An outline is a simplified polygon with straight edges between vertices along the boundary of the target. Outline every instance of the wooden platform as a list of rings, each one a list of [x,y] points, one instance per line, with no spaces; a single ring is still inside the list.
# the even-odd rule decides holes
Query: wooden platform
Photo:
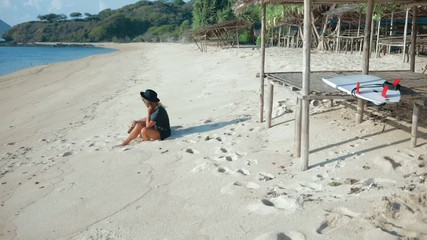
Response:
[[[412,125],[411,132],[411,145],[414,149],[417,145],[418,120],[421,107],[427,105],[427,75],[416,73],[409,71],[370,71],[369,75],[374,75],[382,78],[390,82],[397,78],[401,78],[401,101],[407,101],[413,103]],[[356,99],[356,97],[342,92],[329,86],[321,80],[324,77],[330,77],[361,74],[361,71],[319,71],[310,73],[310,94],[304,97],[299,93],[297,93],[297,107],[295,119],[296,132],[295,137],[296,155],[300,150],[299,145],[301,137],[301,107],[302,101],[318,100],[323,99]],[[265,73],[265,77],[267,78],[269,87],[266,123],[268,128],[271,127],[273,99],[274,87],[276,84],[287,86],[297,90],[302,90],[302,72],[276,72],[274,73]],[[363,107],[360,113],[358,108],[358,114],[363,115]]]
[[[418,99],[427,101],[427,75],[419,73],[415,73],[410,71],[403,71],[372,71],[368,74],[380,77],[392,83],[396,78],[400,78],[402,100],[409,99]],[[322,81],[322,78],[327,77],[332,77],[349,75],[362,74],[360,71],[318,71],[310,73],[310,94],[316,96],[315,99],[323,98],[320,96],[325,96],[325,100],[331,96],[336,96],[337,99],[348,95],[340,91],[329,86]],[[295,88],[301,91],[302,87],[302,72],[275,72],[273,73],[266,73],[265,75],[268,81],[274,84],[278,84]]]

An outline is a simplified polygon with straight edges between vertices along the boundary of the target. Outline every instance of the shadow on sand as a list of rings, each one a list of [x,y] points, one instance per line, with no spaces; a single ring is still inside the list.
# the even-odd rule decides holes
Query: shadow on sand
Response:
[[[171,137],[167,139],[175,139],[188,135],[196,133],[201,133],[210,131],[218,129],[225,127],[229,125],[236,124],[241,122],[245,122],[251,118],[247,117],[245,118],[241,118],[235,119],[228,121],[218,122],[214,123],[210,123],[202,125],[185,128],[181,126],[173,126],[171,127],[172,131]]]

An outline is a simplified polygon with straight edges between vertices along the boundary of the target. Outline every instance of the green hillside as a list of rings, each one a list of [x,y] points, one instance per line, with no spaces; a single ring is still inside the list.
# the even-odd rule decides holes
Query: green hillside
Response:
[[[11,28],[11,26],[4,22],[5,21],[0,20],[0,40],[2,37],[3,33]]]
[[[71,13],[69,18],[62,14],[55,14],[53,13],[37,17],[40,21],[27,22],[15,26],[4,33],[3,37],[7,41],[23,43],[38,42],[87,42],[110,41],[122,42],[139,41],[161,41],[176,40],[185,32],[190,30],[192,22],[192,2],[185,3],[183,0],[175,0],[171,2],[161,1],[151,1],[143,0],[116,10],[107,9],[95,15],[78,13]]]

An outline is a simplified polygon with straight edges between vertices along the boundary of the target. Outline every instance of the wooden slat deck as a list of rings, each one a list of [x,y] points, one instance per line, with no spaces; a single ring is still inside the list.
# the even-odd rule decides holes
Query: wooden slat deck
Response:
[[[402,98],[423,99],[427,99],[427,75],[419,73],[415,73],[410,71],[404,71],[401,70],[397,71],[370,71],[369,75],[374,75],[382,78],[392,83],[397,78],[401,78],[401,90]],[[342,92],[329,86],[322,81],[322,78],[327,77],[332,77],[349,75],[362,74],[361,71],[316,71],[310,73],[310,92],[314,95],[335,96],[339,97],[340,96],[347,95]],[[296,88],[301,91],[302,87],[302,72],[274,72],[265,74],[268,80],[279,84]]]
[[[416,73],[409,71],[370,71],[370,75],[374,75],[382,78],[390,82],[397,78],[401,78],[401,101],[413,101],[413,109],[411,133],[411,145],[413,148],[417,146],[418,120],[421,107],[427,105],[427,75],[420,73]],[[345,99],[356,98],[352,96],[329,86],[322,81],[322,78],[327,77],[343,76],[348,75],[362,74],[361,71],[319,71],[310,73],[310,93],[307,97],[297,93],[298,105],[295,118],[296,132],[295,136],[296,152],[299,152],[298,147],[302,136],[297,133],[301,131],[301,109],[302,100],[327,99]],[[266,117],[267,128],[271,127],[273,99],[274,85],[278,84],[292,87],[302,91],[302,72],[277,72],[275,73],[264,73],[267,79],[269,84],[267,112],[267,119]],[[261,105],[262,112],[263,105]],[[363,117],[363,108],[362,115]]]

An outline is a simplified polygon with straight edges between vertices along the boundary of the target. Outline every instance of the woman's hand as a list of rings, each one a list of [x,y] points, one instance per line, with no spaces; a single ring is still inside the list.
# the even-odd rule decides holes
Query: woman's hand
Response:
[[[154,111],[156,109],[151,105],[149,106],[147,106],[147,111],[150,116]]]

